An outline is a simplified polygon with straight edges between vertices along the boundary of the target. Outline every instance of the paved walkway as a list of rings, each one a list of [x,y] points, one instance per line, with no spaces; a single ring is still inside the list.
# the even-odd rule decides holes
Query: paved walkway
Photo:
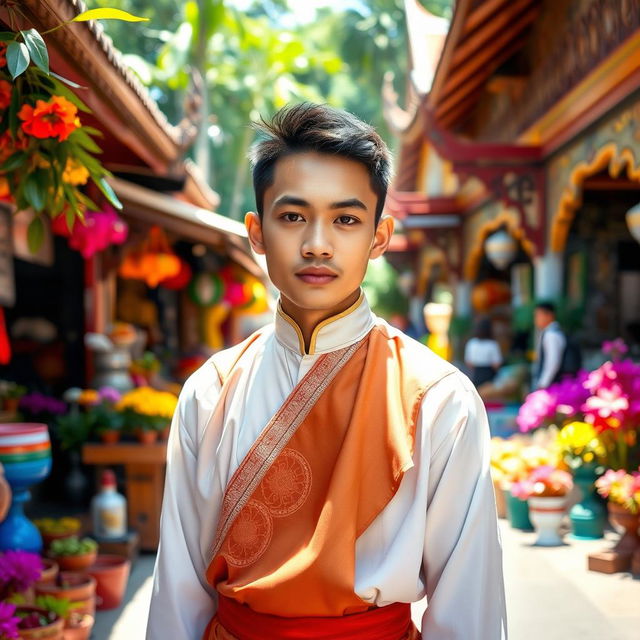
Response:
[[[510,640],[640,640],[640,580],[633,580],[629,574],[605,575],[587,571],[587,554],[602,549],[615,539],[615,534],[608,534],[608,541],[571,541],[563,547],[545,548],[531,546],[536,535],[513,530],[501,520],[504,546],[505,578],[507,594]],[[143,640],[151,586],[154,557],[146,554],[136,562],[129,584],[126,603],[118,610],[98,613],[92,640]],[[419,621],[423,608],[416,605],[413,618]]]

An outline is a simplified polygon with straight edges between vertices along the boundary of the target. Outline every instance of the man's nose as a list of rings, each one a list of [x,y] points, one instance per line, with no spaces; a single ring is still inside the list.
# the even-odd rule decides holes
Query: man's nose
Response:
[[[324,225],[320,223],[313,223],[308,225],[307,232],[305,235],[301,249],[302,257],[324,257],[322,258],[332,257],[333,251],[329,230],[325,229]]]

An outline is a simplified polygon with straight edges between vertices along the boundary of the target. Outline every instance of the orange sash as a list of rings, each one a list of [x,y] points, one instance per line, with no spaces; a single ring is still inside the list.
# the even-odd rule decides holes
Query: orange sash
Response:
[[[362,341],[346,349],[322,355],[265,428],[230,481],[224,499],[206,578],[222,596],[247,605],[254,612],[285,617],[336,617],[366,611],[372,607],[354,593],[356,541],[394,496],[405,473],[412,465],[416,418],[427,386],[419,352],[406,348],[402,337],[388,335],[385,325],[379,325]],[[204,638],[213,639],[216,626],[212,621]]]

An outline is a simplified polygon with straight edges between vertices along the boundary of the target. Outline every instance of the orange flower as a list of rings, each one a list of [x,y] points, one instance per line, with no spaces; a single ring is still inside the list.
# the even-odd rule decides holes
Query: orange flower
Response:
[[[9,183],[6,177],[0,175],[0,201],[9,202],[13,201],[11,194],[10,187]]]
[[[0,110],[8,108],[11,102],[12,86],[10,83],[4,80],[0,79]]]
[[[18,116],[23,122],[21,126],[24,132],[36,138],[57,138],[61,141],[65,141],[73,131],[81,125],[77,115],[77,107],[63,96],[53,96],[49,101],[37,100],[35,108],[25,103],[19,111]]]
[[[90,175],[88,170],[76,160],[68,157],[62,178],[64,182],[75,186],[87,184],[86,183]]]
[[[7,43],[5,42],[0,41],[0,68],[2,68],[6,66],[6,57]]]

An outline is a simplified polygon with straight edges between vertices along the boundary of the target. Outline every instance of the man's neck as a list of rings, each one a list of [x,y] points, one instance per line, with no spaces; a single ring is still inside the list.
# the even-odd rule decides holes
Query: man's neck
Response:
[[[282,295],[281,300],[281,305],[282,309],[298,326],[302,334],[304,342],[305,352],[309,351],[310,344],[314,330],[320,323],[343,312],[355,304],[359,298],[361,293],[359,289],[339,304],[330,309],[311,310],[298,307]]]

